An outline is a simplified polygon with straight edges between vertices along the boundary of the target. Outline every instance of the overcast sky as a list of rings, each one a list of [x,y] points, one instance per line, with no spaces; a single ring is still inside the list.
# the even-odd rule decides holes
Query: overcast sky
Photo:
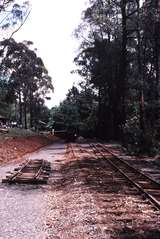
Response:
[[[76,80],[77,76],[69,73],[74,67],[73,60],[76,55],[75,51],[78,47],[78,43],[72,35],[73,32],[80,22],[81,16],[82,11],[86,8],[86,4],[87,0],[47,0],[43,1],[37,0],[29,0],[32,4],[32,10],[30,15],[27,21],[20,31],[13,36],[17,41],[30,40],[34,42],[34,46],[38,49],[38,54],[43,60],[52,78],[55,89],[52,99],[47,105],[50,107],[56,105],[65,98],[65,96],[68,90]]]

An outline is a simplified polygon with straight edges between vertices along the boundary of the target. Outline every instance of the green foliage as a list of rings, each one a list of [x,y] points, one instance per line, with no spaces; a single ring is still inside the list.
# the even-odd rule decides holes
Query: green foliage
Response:
[[[123,127],[124,139],[123,145],[127,148],[130,153],[140,153],[141,148],[140,147],[141,135],[142,133],[140,129],[139,122],[139,117],[137,116],[133,116],[132,118],[128,119]]]
[[[44,109],[43,107],[44,103],[44,99],[49,93],[53,91],[53,87],[51,78],[48,73],[41,58],[37,56],[37,55],[34,51],[30,49],[33,43],[30,41],[26,41],[22,43],[18,43],[12,39],[1,41],[1,47],[2,51],[0,71],[1,79],[1,85],[6,84],[7,91],[5,97],[6,101],[13,102],[18,105],[19,117],[19,123],[24,125],[27,129],[28,118],[27,114],[31,115],[30,116],[30,128],[36,123],[37,114],[38,110]]]
[[[3,39],[10,38],[18,31],[19,31],[27,19],[31,11],[31,7],[29,1],[15,0],[3,0],[5,1],[0,1],[0,18],[1,40]]]
[[[78,133],[76,134],[84,136],[89,137],[93,137],[95,133],[96,115],[97,106],[94,94],[90,88],[81,88],[81,90],[78,90],[74,85],[69,91],[66,98],[60,105],[58,108],[53,108],[52,111],[52,116],[56,127],[56,122],[58,122],[62,124],[65,129],[69,132]]]
[[[160,138],[159,122],[160,116],[160,33],[160,7],[157,1],[144,1],[141,7],[142,2],[138,0],[128,1],[121,0],[117,1],[107,1],[91,0],[90,5],[83,13],[82,23],[76,31],[76,37],[81,39],[80,51],[74,61],[78,67],[77,72],[85,79],[86,83],[96,92],[98,105],[97,108],[97,122],[96,127],[98,130],[97,135],[101,138],[105,139],[122,140],[129,149],[137,153],[154,152],[158,147],[157,143]]]

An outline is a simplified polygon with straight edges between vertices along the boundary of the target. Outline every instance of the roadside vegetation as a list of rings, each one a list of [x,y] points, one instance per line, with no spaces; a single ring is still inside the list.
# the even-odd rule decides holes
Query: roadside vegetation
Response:
[[[160,10],[159,1],[132,1],[120,0],[116,1],[96,0],[90,0],[90,6],[82,13],[82,22],[75,31],[75,35],[80,41],[79,52],[74,61],[77,67],[76,73],[80,74],[84,80],[79,84],[83,87],[73,87],[69,92],[66,98],[57,109],[53,110],[57,117],[63,119],[67,127],[74,127],[76,131],[83,135],[93,136],[107,140],[120,140],[129,151],[137,153],[149,153],[157,154],[160,150],[159,142],[160,138],[160,127],[159,123],[160,117],[160,33]]]
[[[31,10],[30,2],[26,1],[21,1],[19,5],[16,1],[6,0],[8,1],[4,1],[0,9],[0,13],[4,16],[1,22],[0,29],[1,27],[1,33],[6,34],[6,38],[0,41],[0,115],[6,118],[7,126],[17,126],[21,128],[38,130],[41,125],[40,121],[44,124],[46,124],[49,118],[49,110],[45,104],[45,101],[50,99],[49,95],[53,92],[52,80],[46,68],[42,59],[38,56],[32,41],[28,40],[24,40],[23,42],[16,42],[13,38],[14,34],[21,28],[27,19]],[[7,38],[7,32],[11,32],[10,36]]]
[[[72,72],[78,74],[82,77],[82,81],[73,86],[69,91],[65,99],[60,105],[49,110],[45,104],[46,100],[54,90],[51,79],[43,61],[37,54],[32,41],[28,39],[22,42],[16,42],[13,38],[15,32],[19,30],[25,23],[30,11],[30,6],[28,2],[18,4],[13,1],[3,1],[3,5],[0,9],[0,13],[10,10],[10,15],[3,20],[1,26],[1,32],[14,28],[10,36],[0,41],[0,115],[4,116],[13,122],[17,122],[17,126],[21,128],[37,130],[44,128],[51,130],[58,125],[58,129],[64,129],[73,134],[91,138],[95,137],[105,140],[120,141],[131,152],[138,153],[158,154],[160,151],[160,126],[159,122],[160,116],[160,40],[160,7],[158,1],[138,0],[129,1],[125,0],[111,1],[113,0],[89,0],[90,4],[82,14],[82,21],[75,31],[75,36],[80,43],[78,53],[74,60],[76,67]]]

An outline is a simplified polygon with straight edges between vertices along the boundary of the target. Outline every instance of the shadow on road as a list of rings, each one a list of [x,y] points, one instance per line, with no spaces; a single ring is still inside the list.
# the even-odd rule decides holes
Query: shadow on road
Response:
[[[62,176],[52,184],[53,190],[57,190],[63,191],[64,195],[69,193],[72,195],[79,193],[88,193],[92,195],[96,204],[99,209],[95,218],[96,224],[101,225],[99,224],[107,225],[112,224],[110,230],[117,236],[112,238],[121,239],[160,239],[160,230],[157,224],[158,217],[156,213],[146,200],[146,202],[141,199],[143,198],[139,196],[136,189],[131,186],[120,174],[111,168],[110,164],[103,158],[99,159],[86,158],[84,156],[82,159],[78,160],[69,161],[61,165],[60,170],[53,170],[53,177],[55,173]],[[74,204],[72,200],[68,203]],[[113,219],[113,223],[109,221]]]

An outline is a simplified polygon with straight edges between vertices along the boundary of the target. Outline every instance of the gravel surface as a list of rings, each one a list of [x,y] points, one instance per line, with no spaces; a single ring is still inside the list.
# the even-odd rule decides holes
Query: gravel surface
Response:
[[[160,157],[141,156],[142,157],[134,156],[130,156],[123,152],[121,145],[111,144],[106,144],[106,146],[110,148],[110,150],[119,156],[120,156],[126,161],[130,164],[131,164],[136,168],[144,173],[155,180],[160,183]]]
[[[0,183],[0,239],[43,239],[47,238],[47,232],[45,231],[47,214],[49,214],[48,201],[47,199],[50,192],[50,187],[47,185],[40,186],[30,185],[8,185]],[[52,162],[53,163],[56,158],[57,154],[59,155],[60,151],[64,151],[64,145],[61,145],[61,148],[59,150],[59,145],[55,144],[46,147],[34,153],[29,155],[28,158],[33,159],[44,159]],[[7,171],[14,171],[12,170],[19,165],[11,164],[11,165],[0,167],[0,180],[5,177]]]
[[[22,186],[22,184],[20,189],[19,186],[2,187],[0,189],[0,225],[1,223],[0,231],[0,239],[8,239],[12,238],[19,239],[38,239],[45,238],[45,232],[43,231],[44,225],[43,223],[46,216],[46,208],[45,193],[40,189],[34,187],[28,186]]]
[[[75,144],[77,160],[71,156],[71,152],[65,153],[65,144],[61,143],[54,144],[46,147],[26,157],[33,159],[44,159],[50,161],[52,166],[52,170],[48,184],[43,186],[19,185],[7,185],[0,183],[0,239],[160,239],[160,213],[156,211],[148,202],[143,200],[141,195],[137,195],[137,190],[129,185],[109,167],[103,159],[93,159],[93,153],[87,149],[88,145],[83,145],[89,152],[84,154]],[[4,178],[7,171],[11,171],[18,165],[8,165],[0,168],[0,179]]]
[[[53,176],[52,181],[52,193],[49,194],[48,201],[50,208],[47,225],[48,227],[48,239],[160,239],[160,213],[154,210],[152,206],[147,200],[143,200],[142,196],[138,194],[137,190],[129,184],[120,174],[118,175],[104,159],[93,159],[93,152],[89,151],[89,146],[85,145],[85,146],[89,153],[84,153],[75,144],[74,151],[77,158],[73,157],[72,150],[69,150],[65,160],[59,160],[54,168],[57,175],[59,172],[59,178]]]

